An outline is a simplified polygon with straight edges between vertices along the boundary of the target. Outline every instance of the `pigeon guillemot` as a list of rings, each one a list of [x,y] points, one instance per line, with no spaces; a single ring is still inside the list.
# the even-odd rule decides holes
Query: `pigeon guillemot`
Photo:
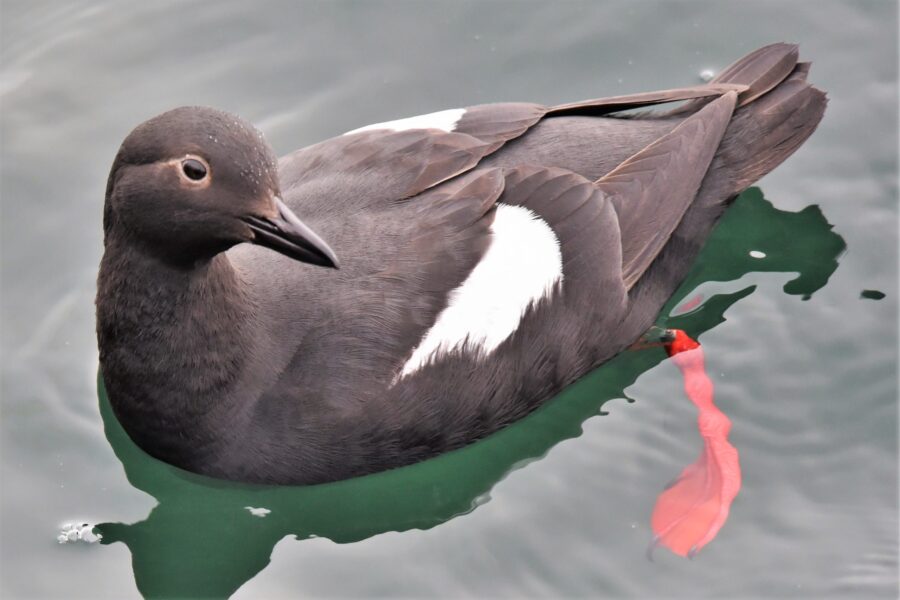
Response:
[[[262,135],[239,118],[210,108],[179,107],[142,123],[126,137],[111,167],[104,210],[105,250],[98,277],[97,326],[102,374],[117,417],[137,444],[154,456],[188,470],[221,478],[258,483],[309,484],[338,480],[413,463],[468,444],[520,419],[579,377],[638,340],[689,270],[714,224],[734,197],[785,159],[813,132],[825,111],[826,95],[806,82],[809,64],[798,62],[796,45],[776,44],[752,52],[705,85],[547,107],[525,103],[480,105],[364,127],[276,159]],[[666,112],[619,113],[677,100],[684,103]]]

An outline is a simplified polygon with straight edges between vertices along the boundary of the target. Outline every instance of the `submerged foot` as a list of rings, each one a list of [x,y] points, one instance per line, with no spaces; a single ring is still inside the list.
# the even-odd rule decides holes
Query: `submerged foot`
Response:
[[[674,339],[666,345],[667,351],[683,374],[685,393],[698,410],[698,427],[704,446],[698,459],[684,469],[678,478],[666,487],[657,499],[651,520],[654,537],[649,553],[657,546],[665,546],[676,554],[691,558],[716,536],[728,517],[730,506],[741,485],[741,474],[737,450],[727,440],[732,422],[714,404],[712,383],[705,371],[703,350],[698,343],[681,330],[668,330],[674,332]]]

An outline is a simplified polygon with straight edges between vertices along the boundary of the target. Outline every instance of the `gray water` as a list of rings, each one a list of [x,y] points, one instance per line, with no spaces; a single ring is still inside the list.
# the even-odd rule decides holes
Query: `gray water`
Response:
[[[2,513],[2,598],[118,598],[145,595],[192,596],[207,592],[245,598],[320,596],[896,597],[898,591],[897,278],[898,116],[897,3],[887,1],[699,2],[48,2],[4,1],[0,5],[0,199],[2,203]],[[141,454],[117,428],[98,383],[93,308],[94,283],[101,250],[101,211],[106,174],[121,140],[139,121],[179,104],[208,104],[236,112],[258,125],[280,154],[368,123],[490,101],[536,101],[549,104],[695,83],[704,69],[716,70],[759,45],[782,40],[799,42],[803,58],[815,61],[810,79],[830,94],[830,106],[819,129],[800,151],[738,202],[687,285],[713,290],[715,297],[689,325],[701,332],[718,404],[733,420],[732,441],[741,454],[744,483],[722,531],[692,562],[659,549],[648,562],[649,518],[657,494],[699,452],[694,409],[683,396],[679,371],[660,354],[626,357],[598,371],[527,422],[453,456],[342,485],[280,490],[234,486],[185,475]],[[97,524],[103,542],[57,544],[59,528],[70,521]],[[272,509],[266,517],[253,516],[244,505]],[[749,249],[764,249],[767,260],[747,259]]]

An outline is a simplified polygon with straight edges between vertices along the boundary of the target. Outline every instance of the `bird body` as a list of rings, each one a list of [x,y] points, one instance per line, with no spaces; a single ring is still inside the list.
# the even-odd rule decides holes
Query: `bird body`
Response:
[[[102,372],[115,413],[134,440],[150,454],[189,470],[223,478],[261,483],[308,484],[337,480],[413,463],[475,441],[526,415],[571,382],[626,348],[644,333],[687,272],[715,222],[735,196],[790,155],[814,130],[824,112],[825,96],[805,81],[809,64],[797,62],[797,47],[779,43],[751,53],[707,85],[549,107],[523,103],[482,105],[364,127],[275,160],[256,130],[230,115],[203,108],[174,109],[138,127],[124,142],[110,174],[104,219],[105,249],[98,282],[97,310]],[[673,101],[687,101],[670,112],[620,116],[618,112]]]

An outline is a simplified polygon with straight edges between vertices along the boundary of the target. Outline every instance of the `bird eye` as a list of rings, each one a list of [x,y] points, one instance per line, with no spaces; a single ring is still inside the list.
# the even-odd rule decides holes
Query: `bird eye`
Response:
[[[207,176],[207,167],[197,159],[189,158],[182,161],[181,166],[182,166],[182,170],[186,177],[194,181],[199,181],[203,179]]]

